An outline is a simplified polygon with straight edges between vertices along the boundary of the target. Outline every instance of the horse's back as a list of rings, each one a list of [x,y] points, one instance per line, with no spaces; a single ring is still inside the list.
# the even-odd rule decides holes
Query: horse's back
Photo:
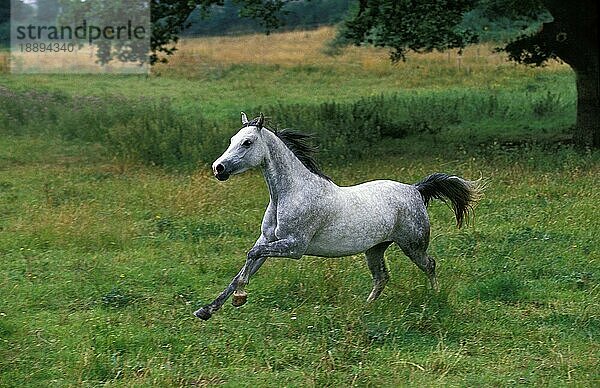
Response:
[[[389,180],[374,180],[351,186],[345,186],[339,188],[342,193],[346,195],[358,195],[362,196],[366,195],[374,197],[385,197],[389,200],[392,200],[400,198],[408,198],[419,192],[417,191],[414,185],[405,184],[397,181]]]
[[[358,197],[367,204],[370,204],[371,216],[377,216],[384,217],[391,220],[393,214],[393,225],[386,224],[390,227],[403,229],[410,228],[416,223],[421,223],[424,217],[428,222],[427,212],[420,193],[415,186],[390,180],[376,180],[353,186],[341,188],[352,196]]]

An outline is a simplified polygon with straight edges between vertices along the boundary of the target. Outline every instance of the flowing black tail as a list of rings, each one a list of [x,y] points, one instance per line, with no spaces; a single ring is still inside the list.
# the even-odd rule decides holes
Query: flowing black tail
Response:
[[[433,173],[414,185],[420,193],[426,206],[428,205],[431,199],[438,199],[445,202],[449,202],[455,214],[457,222],[459,229],[469,217],[473,210],[473,207],[481,197],[484,187],[484,182],[480,179],[476,181],[468,181],[456,176],[452,176],[441,173]]]

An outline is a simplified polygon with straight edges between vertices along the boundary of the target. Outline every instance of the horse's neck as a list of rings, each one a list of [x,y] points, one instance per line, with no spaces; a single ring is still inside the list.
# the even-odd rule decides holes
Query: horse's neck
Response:
[[[320,178],[307,169],[302,163],[284,143],[271,132],[267,132],[267,142],[269,149],[269,154],[263,168],[263,174],[267,183],[272,201],[277,202],[282,197],[298,188],[308,187],[312,181]]]

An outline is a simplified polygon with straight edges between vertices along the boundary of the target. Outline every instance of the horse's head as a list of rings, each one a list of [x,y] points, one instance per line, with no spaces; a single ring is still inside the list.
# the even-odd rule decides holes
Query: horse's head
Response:
[[[212,165],[213,172],[216,178],[222,181],[227,180],[230,175],[238,174],[261,164],[267,154],[268,150],[262,136],[264,121],[264,116],[261,112],[260,116],[250,121],[247,119],[246,114],[242,112],[241,119],[243,127],[231,138],[229,147],[226,150]]]

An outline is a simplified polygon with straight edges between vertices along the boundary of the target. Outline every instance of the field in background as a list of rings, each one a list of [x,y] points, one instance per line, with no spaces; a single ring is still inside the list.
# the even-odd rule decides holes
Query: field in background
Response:
[[[350,46],[337,49],[329,43],[335,38],[336,30],[330,27],[324,27],[315,30],[307,31],[295,31],[267,36],[263,34],[249,35],[242,38],[231,36],[194,39],[183,39],[178,46],[179,52],[169,64],[161,64],[155,70],[160,71],[164,69],[185,75],[193,74],[204,65],[216,65],[220,66],[236,64],[272,65],[290,67],[309,65],[323,67],[334,67],[338,70],[355,71],[359,69],[369,72],[390,73],[406,67],[413,70],[428,66],[428,71],[438,71],[454,68],[470,72],[505,65],[514,68],[514,64],[507,63],[505,55],[494,51],[495,46],[490,43],[467,47],[460,54],[457,49],[444,52],[434,52],[408,56],[407,61],[395,64],[390,62],[388,49]],[[565,69],[564,65],[552,61],[547,69],[558,70]],[[181,70],[191,71],[186,73]]]
[[[93,75],[65,76],[57,75],[5,76],[0,73],[0,83],[14,90],[28,89],[35,84],[36,90],[61,91],[77,96],[82,95],[169,98],[187,115],[202,114],[212,119],[225,120],[229,126],[233,117],[237,118],[240,110],[289,103],[311,104],[329,101],[345,102],[371,95],[399,93],[416,94],[461,91],[510,92],[529,93],[533,97],[551,91],[571,102],[574,95],[574,77],[568,67],[555,63],[542,69],[519,66],[506,61],[502,55],[492,53],[493,45],[484,45],[469,49],[459,58],[455,52],[411,55],[406,62],[391,65],[385,50],[348,47],[341,56],[330,57],[323,53],[328,39],[333,38],[334,32],[330,27],[312,31],[238,37],[213,38],[184,40],[177,55],[170,60],[170,64],[157,66],[150,77],[138,76]],[[4,72],[9,71],[4,58]]]
[[[254,116],[261,110],[281,127],[289,126],[317,134],[325,157],[332,160],[353,158],[375,153],[385,144],[391,147],[386,153],[398,147],[396,139],[420,135],[441,143],[499,144],[538,141],[566,141],[575,116],[575,89],[572,71],[557,62],[540,69],[511,64],[489,44],[469,48],[460,56],[455,52],[411,55],[406,62],[391,64],[384,49],[348,47],[335,57],[323,54],[334,32],[330,27],[313,31],[264,35],[184,40],[177,55],[167,64],[158,65],[150,76],[81,75],[44,75],[0,76],[5,89],[0,91],[0,101],[5,109],[4,126],[14,133],[44,133],[105,143],[111,153],[149,164],[192,167],[200,163],[211,163],[239,123],[240,109]]]
[[[334,67],[338,70],[344,70],[352,72],[359,70],[389,74],[405,67],[415,71],[426,65],[431,65],[427,71],[437,71],[454,68],[470,72],[505,65],[514,70],[515,65],[506,61],[505,54],[495,52],[495,45],[491,43],[481,44],[468,47],[460,53],[456,49],[445,52],[434,52],[408,56],[407,61],[393,64],[389,61],[389,54],[386,49],[380,48],[350,46],[336,49],[329,43],[335,38],[336,30],[331,27],[322,27],[314,30],[267,34],[197,38],[183,38],[177,46],[179,52],[166,64],[160,64],[153,68],[155,74],[167,73],[180,75],[186,77],[202,76],[207,66],[220,67],[231,65],[271,65],[289,67],[298,67],[304,65],[323,67]],[[4,52],[0,56],[2,65],[0,69],[5,73],[8,69],[8,53]],[[551,62],[546,70],[564,70],[569,68],[557,62]],[[88,62],[94,63],[94,57],[88,54]],[[527,71],[524,66],[520,71]]]
[[[184,41],[179,54],[148,77],[128,76],[0,75],[0,323],[0,386],[96,385],[119,386],[285,386],[512,385],[516,384],[597,386],[600,382],[598,369],[600,241],[599,187],[600,163],[597,152],[573,150],[568,144],[568,131],[574,120],[574,82],[572,72],[557,63],[541,70],[515,66],[482,46],[468,50],[461,56],[436,53],[410,56],[406,63],[389,65],[385,51],[353,47],[333,59],[322,54],[324,41],[333,35],[329,28],[308,32]],[[255,114],[262,110],[282,125],[317,132],[326,172],[342,185],[383,177],[412,183],[437,170],[474,178],[484,176],[491,181],[471,227],[456,231],[449,208],[437,202],[430,207],[433,229],[431,252],[438,261],[441,294],[428,292],[424,275],[395,247],[386,256],[393,277],[380,300],[368,306],[364,301],[372,284],[362,256],[339,259],[270,260],[249,284],[249,304],[237,310],[228,304],[208,322],[199,322],[191,312],[217,294],[237,272],[257,234],[268,195],[263,179],[255,171],[221,183],[213,179],[206,164],[219,154],[239,124],[239,110]]]

